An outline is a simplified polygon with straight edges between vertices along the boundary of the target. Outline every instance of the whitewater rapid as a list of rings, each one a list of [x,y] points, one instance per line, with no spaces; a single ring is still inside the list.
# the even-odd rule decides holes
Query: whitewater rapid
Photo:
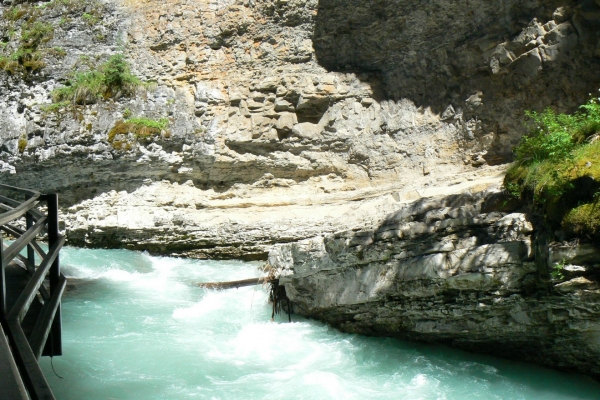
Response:
[[[206,261],[150,256],[144,253],[121,250],[94,250],[65,248],[61,255],[62,270],[71,280],[63,301],[63,356],[53,358],[55,374],[48,358],[41,360],[42,367],[56,397],[61,400],[130,399],[493,399],[599,399],[600,385],[586,377],[549,370],[532,365],[467,353],[440,346],[429,346],[389,339],[344,334],[321,323],[294,316],[291,324],[284,315],[271,322],[266,290],[259,286],[220,291],[208,290],[195,285],[199,282],[234,280],[259,276],[258,264],[232,261]]]

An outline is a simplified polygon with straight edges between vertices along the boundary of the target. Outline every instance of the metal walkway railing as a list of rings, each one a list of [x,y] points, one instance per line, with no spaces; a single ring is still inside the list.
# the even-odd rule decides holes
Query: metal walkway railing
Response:
[[[26,391],[30,399],[55,399],[38,363],[40,356],[56,356],[62,354],[61,315],[61,298],[66,286],[66,278],[60,273],[59,252],[66,239],[59,234],[58,217],[58,203],[56,194],[43,195],[35,191],[0,184],[0,324],[0,345],[7,334],[9,346],[8,353],[5,346],[0,347],[0,368],[10,372],[15,370],[10,366],[15,364],[19,376],[14,382],[22,393]],[[3,234],[7,234],[13,241],[9,244],[4,241]],[[40,246],[39,241],[47,241],[47,252]]]

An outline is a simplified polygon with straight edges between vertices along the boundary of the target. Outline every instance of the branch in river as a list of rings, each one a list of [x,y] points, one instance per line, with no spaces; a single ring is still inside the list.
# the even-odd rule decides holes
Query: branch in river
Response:
[[[269,277],[262,277],[258,278],[254,278],[241,280],[222,282],[215,282],[199,283],[198,286],[200,287],[212,289],[227,289],[236,288],[255,285],[261,285],[266,282],[270,282]]]

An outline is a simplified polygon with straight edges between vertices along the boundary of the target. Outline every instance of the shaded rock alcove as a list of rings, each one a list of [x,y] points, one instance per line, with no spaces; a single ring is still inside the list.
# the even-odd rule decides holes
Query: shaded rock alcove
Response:
[[[473,120],[479,121],[474,135],[479,136],[494,132],[497,138],[485,158],[488,163],[505,162],[511,158],[511,148],[505,143],[515,143],[525,131],[521,124],[524,110],[539,110],[549,106],[562,112],[572,111],[600,87],[600,77],[596,72],[600,64],[599,30],[600,6],[593,1],[504,1],[491,3],[481,0],[446,1],[369,0],[361,1],[319,0],[313,40],[317,61],[328,70],[360,73],[369,80],[379,80],[378,101],[408,99],[417,105],[449,118],[461,112],[464,121]],[[502,139],[503,134],[511,136],[510,140]]]

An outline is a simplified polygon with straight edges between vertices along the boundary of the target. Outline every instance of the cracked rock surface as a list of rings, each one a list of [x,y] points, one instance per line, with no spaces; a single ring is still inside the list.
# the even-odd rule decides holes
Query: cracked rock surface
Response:
[[[59,194],[67,241],[73,245],[147,250],[153,253],[204,258],[268,259],[278,270],[296,312],[326,321],[346,331],[438,342],[600,376],[599,250],[586,245],[548,245],[528,214],[498,211],[499,192],[486,190],[499,184],[513,147],[524,134],[523,110],[572,112],[600,87],[600,2],[596,0],[506,0],[499,2],[480,0],[120,0],[6,1],[0,1],[0,61],[0,182]],[[132,97],[118,95],[49,109],[53,89],[64,87],[73,73],[93,69],[116,53],[123,53],[137,77],[152,84]],[[38,69],[16,65],[24,59],[16,53],[26,22],[20,12],[28,7],[39,23],[50,25],[52,33],[39,46]],[[168,127],[143,138],[131,132],[109,133],[130,116],[168,120]]]

